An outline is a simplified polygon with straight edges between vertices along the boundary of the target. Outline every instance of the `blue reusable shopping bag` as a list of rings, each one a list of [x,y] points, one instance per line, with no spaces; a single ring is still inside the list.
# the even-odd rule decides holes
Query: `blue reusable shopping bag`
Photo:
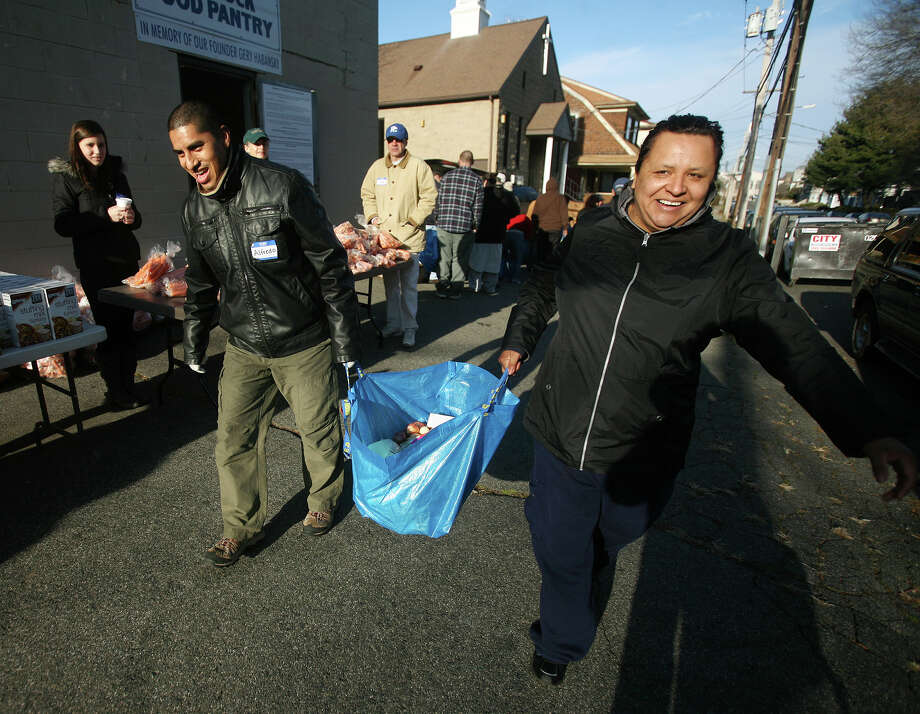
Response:
[[[447,362],[406,372],[365,373],[359,369],[358,378],[349,388],[346,424],[346,451],[350,451],[353,466],[354,502],[361,514],[394,531],[439,537],[449,532],[460,507],[483,473],[513,418],[519,399],[506,388],[507,372],[500,379],[480,368],[466,363]],[[426,421],[431,412],[454,417],[394,454],[384,457],[368,448],[370,444],[391,437],[413,421]]]

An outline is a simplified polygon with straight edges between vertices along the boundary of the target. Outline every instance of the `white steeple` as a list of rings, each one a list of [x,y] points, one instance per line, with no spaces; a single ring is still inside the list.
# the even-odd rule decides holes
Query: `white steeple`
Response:
[[[483,28],[488,26],[490,14],[485,8],[486,0],[457,0],[455,8],[450,10],[451,20],[451,39],[477,35]]]

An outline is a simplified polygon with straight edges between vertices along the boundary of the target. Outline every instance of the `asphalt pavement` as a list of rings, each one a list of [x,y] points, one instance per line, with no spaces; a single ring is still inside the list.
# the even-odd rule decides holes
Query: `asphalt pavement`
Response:
[[[523,507],[532,459],[530,438],[520,425],[542,350],[510,385],[523,402],[498,452],[446,537],[398,536],[363,517],[347,502],[337,526],[323,538],[304,537],[300,527],[305,507],[297,436],[282,428],[269,434],[269,521],[265,542],[231,568],[216,569],[201,558],[220,533],[219,493],[213,460],[216,386],[224,340],[217,330],[204,383],[185,370],[166,382],[164,405],[116,414],[101,411],[103,384],[96,373],[78,377],[79,398],[89,414],[84,434],[48,440],[0,458],[5,497],[0,503],[0,711],[215,711],[534,712],[915,712],[920,681],[920,501],[885,504],[864,460],[845,458],[780,386],[728,338],[716,340],[706,352],[693,444],[671,502],[655,528],[621,554],[613,593],[591,653],[569,669],[563,686],[553,688],[531,676],[528,625],[538,612],[539,573],[533,558]],[[421,285],[417,348],[404,351],[395,337],[378,346],[370,323],[363,323],[366,370],[406,370],[447,360],[468,361],[498,373],[496,357],[516,288],[505,284],[497,297],[468,294],[460,301],[437,300],[432,285]],[[893,430],[917,431],[918,381],[883,362],[857,368],[880,398]],[[825,333],[845,353],[845,290],[804,285],[794,292]],[[27,432],[39,416],[33,388],[10,380],[0,385],[0,444]],[[139,373],[153,385],[167,365],[158,333],[148,333]],[[48,394],[52,414],[63,417],[70,402],[60,394]],[[383,318],[382,281],[376,278],[374,314]],[[275,422],[293,429],[290,411],[281,410]]]

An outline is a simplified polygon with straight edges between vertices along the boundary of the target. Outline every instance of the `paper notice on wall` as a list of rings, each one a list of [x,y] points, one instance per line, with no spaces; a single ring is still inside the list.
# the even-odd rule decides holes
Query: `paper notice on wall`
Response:
[[[314,168],[314,140],[313,93],[309,90],[276,84],[261,83],[263,126],[270,140],[270,160],[298,170],[316,186],[317,180]]]

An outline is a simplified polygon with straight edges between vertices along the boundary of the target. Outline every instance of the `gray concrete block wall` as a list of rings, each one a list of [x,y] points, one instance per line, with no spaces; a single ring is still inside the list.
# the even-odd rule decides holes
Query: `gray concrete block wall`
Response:
[[[55,263],[74,269],[70,241],[53,232],[47,159],[66,155],[69,127],[78,119],[93,118],[105,128],[111,152],[126,160],[126,173],[145,222],[137,234],[144,256],[152,244],[183,238],[178,213],[189,185],[170,148],[165,125],[168,114],[181,99],[177,53],[137,40],[132,3],[120,0],[4,0],[0,5],[0,125],[4,130],[4,150],[0,157],[0,269],[45,276]],[[377,3],[364,0],[347,0],[328,5],[317,0],[281,0],[284,75],[258,75],[264,79],[317,90],[317,162],[323,198],[331,220],[343,220],[354,214],[359,184],[368,165],[379,155],[377,129]]]

